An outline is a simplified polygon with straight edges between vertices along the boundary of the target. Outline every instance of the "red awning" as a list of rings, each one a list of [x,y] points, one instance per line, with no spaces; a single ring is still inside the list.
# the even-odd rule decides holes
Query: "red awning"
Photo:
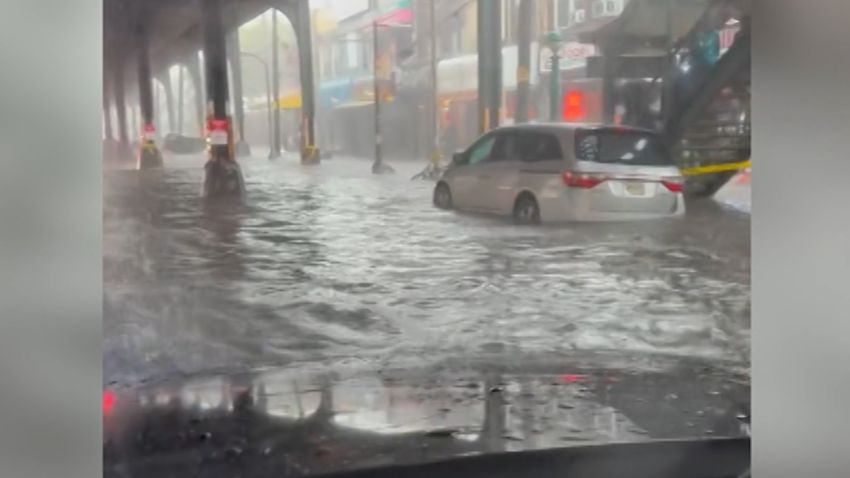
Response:
[[[402,24],[407,25],[412,24],[413,17],[411,8],[402,8],[387,13],[377,18],[376,21],[379,25],[384,25],[389,26]]]

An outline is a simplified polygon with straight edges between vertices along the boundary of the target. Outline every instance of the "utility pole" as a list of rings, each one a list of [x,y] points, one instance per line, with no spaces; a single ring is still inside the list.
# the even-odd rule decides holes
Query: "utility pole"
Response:
[[[382,157],[382,142],[380,126],[380,100],[378,78],[378,27],[377,20],[373,20],[372,25],[373,47],[373,88],[374,110],[374,154],[375,156],[372,168],[373,173],[379,172],[383,166]]]
[[[490,118],[489,123],[492,128],[498,127],[501,118],[502,84],[502,31],[501,27],[502,21],[502,2],[484,1],[490,5],[489,17],[491,21],[489,30],[490,38],[489,37],[490,45],[488,49],[490,56],[488,77],[491,81],[490,92]]]
[[[501,42],[501,2],[490,0],[479,0],[477,4],[478,44],[478,98],[479,130],[482,134],[498,126],[500,114],[502,87]]]
[[[517,76],[517,93],[515,117],[515,123],[524,123],[528,121],[528,116],[530,93],[530,70],[531,48],[532,26],[534,15],[534,0],[520,0],[519,6],[518,25],[518,65],[516,74]]]
[[[277,99],[280,91],[279,84],[279,61],[278,42],[277,21],[278,11],[272,8],[272,69],[271,73],[272,77],[272,89],[275,96],[275,101],[273,115],[273,139],[269,155],[269,159],[279,158],[281,154],[280,127],[280,111],[277,104]]]
[[[559,50],[562,43],[562,39],[559,32],[555,31],[551,31],[546,36],[546,42],[551,51],[550,95],[550,106],[549,119],[556,122],[559,118],[561,94],[560,83],[560,59]]]
[[[437,38],[435,4],[435,0],[428,1],[429,10],[430,47],[429,50],[430,55],[431,93],[431,109],[430,121],[432,145],[432,151],[431,158],[432,166],[436,168],[440,160],[439,135],[438,117],[439,105],[438,100],[437,47],[436,36]]]

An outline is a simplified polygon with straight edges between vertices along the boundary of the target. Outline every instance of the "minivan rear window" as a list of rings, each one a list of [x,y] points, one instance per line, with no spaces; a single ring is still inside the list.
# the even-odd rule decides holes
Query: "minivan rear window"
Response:
[[[563,159],[559,142],[557,138],[552,134],[535,132],[525,132],[522,147],[522,153],[523,161],[532,162],[559,159]]]
[[[607,129],[577,131],[575,137],[575,152],[577,160],[600,163],[647,166],[656,165],[672,165],[673,161],[662,138],[655,134],[638,131]]]

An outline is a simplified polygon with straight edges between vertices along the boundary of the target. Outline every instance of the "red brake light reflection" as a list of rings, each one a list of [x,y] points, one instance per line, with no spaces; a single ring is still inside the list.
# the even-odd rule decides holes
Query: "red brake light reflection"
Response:
[[[568,384],[576,383],[584,381],[587,377],[583,375],[571,374],[565,374],[560,377],[561,383]]]
[[[113,392],[108,390],[104,390],[102,396],[102,410],[104,415],[108,415],[111,411],[114,405],[115,398]]]

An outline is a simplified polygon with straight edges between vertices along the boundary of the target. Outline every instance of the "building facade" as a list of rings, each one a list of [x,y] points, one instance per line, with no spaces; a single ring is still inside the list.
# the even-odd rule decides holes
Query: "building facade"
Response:
[[[478,0],[346,0],[334,4],[335,21],[334,28],[316,34],[319,123],[319,140],[321,149],[366,156],[371,155],[374,135],[374,83],[378,82],[381,101],[381,120],[385,150],[390,156],[427,157],[432,139],[429,132],[435,108],[444,155],[470,142],[478,135],[477,103],[478,89],[477,67],[478,35],[477,14]],[[568,36],[570,30],[583,23],[608,21],[621,13],[628,0],[532,0],[531,57],[529,76],[531,91],[530,119],[547,117],[550,53],[539,41],[547,31],[558,30]],[[501,123],[512,123],[515,114],[518,65],[518,41],[520,0],[498,0],[501,6],[502,92]],[[567,41],[560,50],[562,78],[583,75],[587,57],[596,53],[592,46]],[[431,86],[431,36],[436,45],[436,99]],[[378,29],[377,78],[373,75],[375,64],[372,23],[377,20],[384,25]]]

